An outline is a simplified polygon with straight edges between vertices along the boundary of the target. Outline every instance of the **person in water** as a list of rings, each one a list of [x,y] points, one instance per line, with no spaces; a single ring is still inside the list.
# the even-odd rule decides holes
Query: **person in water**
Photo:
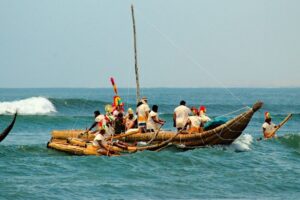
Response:
[[[148,118],[150,110],[149,106],[148,105],[148,101],[146,97],[143,97],[140,103],[138,103],[137,108],[137,112],[138,128],[140,133],[145,133],[147,129],[146,126],[146,125]]]
[[[134,114],[134,110],[133,112],[132,108],[129,108],[127,112],[127,115],[125,117],[125,129],[128,130],[134,128],[136,128],[137,124],[137,119],[135,115]]]
[[[177,131],[179,131],[183,130],[188,120],[189,115],[191,112],[191,110],[186,106],[186,102],[183,100],[182,99],[179,106],[175,108],[173,116],[173,126],[177,128]]]
[[[264,138],[267,139],[275,137],[277,137],[275,133],[275,129],[278,127],[272,122],[272,120],[271,116],[269,112],[265,112],[265,121],[262,126]]]
[[[187,129],[189,133],[199,133],[203,131],[202,127],[202,123],[201,118],[200,118],[198,109],[196,107],[192,107],[191,110],[193,114],[193,115],[188,117],[188,120],[186,126],[185,124],[185,129]],[[189,127],[188,129],[186,128]]]
[[[157,105],[153,105],[152,108],[151,112],[149,114],[147,122],[147,132],[152,132],[156,131],[155,132],[159,130],[159,125],[163,126],[162,125],[166,122],[165,121],[159,118],[158,115],[158,107]]]

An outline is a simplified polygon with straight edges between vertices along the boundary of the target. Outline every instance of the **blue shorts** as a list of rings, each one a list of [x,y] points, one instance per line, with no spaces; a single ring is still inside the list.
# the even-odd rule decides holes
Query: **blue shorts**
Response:
[[[138,128],[146,128],[146,123],[138,123]]]

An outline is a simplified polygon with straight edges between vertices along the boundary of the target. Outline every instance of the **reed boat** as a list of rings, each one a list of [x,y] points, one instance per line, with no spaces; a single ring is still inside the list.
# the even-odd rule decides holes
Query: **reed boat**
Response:
[[[10,132],[14,126],[17,116],[17,111],[14,115],[13,119],[9,125],[0,133],[0,142],[6,138],[6,137]]]
[[[68,132],[73,136],[77,135],[79,137],[70,137],[66,139],[61,137],[59,138],[53,138],[53,136],[49,142],[48,141],[47,147],[50,148],[67,153],[77,155],[95,155],[99,156],[104,155],[98,152],[99,148],[100,147],[97,147],[93,146],[90,140],[90,134],[87,135],[87,137],[80,138],[79,139],[80,135],[78,131],[74,131],[74,133]],[[115,151],[113,152],[117,152],[112,155],[114,156],[118,156],[122,154],[120,153],[134,153],[138,151],[150,150],[154,150],[158,151],[162,148],[168,145],[175,137],[179,135],[179,133],[173,135],[173,136],[166,140],[155,144],[143,146],[139,146],[133,145],[134,146],[129,146],[125,149],[114,145],[109,145],[109,149]],[[132,134],[132,133],[127,133],[127,135]],[[136,134],[136,132],[132,132],[135,134]],[[118,138],[118,135],[117,137],[114,138]]]
[[[131,143],[143,141],[146,142],[152,142],[155,144],[144,147],[134,147],[133,148],[125,151],[134,152],[140,150],[155,150],[171,142],[173,144],[182,146],[188,148],[193,148],[217,145],[229,145],[242,134],[242,133],[247,126],[255,112],[261,108],[263,104],[262,102],[258,102],[253,105],[254,106],[246,111],[230,120],[224,124],[210,130],[199,133],[183,134],[185,133],[177,133],[173,131],[165,131],[145,133],[139,133],[135,130],[124,133],[114,137],[115,139],[119,139],[126,142]],[[82,136],[83,130],[54,130],[52,133],[52,137],[47,147],[78,155],[100,155],[88,143],[94,139],[94,134],[88,133]],[[121,152],[125,150],[113,147],[115,151]]]
[[[189,148],[217,145],[227,145],[232,143],[235,139],[239,137],[247,126],[255,112],[262,107],[263,103],[262,102],[258,102],[253,105],[254,106],[243,113],[237,116],[229,121],[210,130],[205,131],[201,133],[190,133],[192,134],[179,133],[172,131],[162,131],[146,133],[130,132],[124,133],[113,137],[129,143],[134,143],[142,141],[147,142],[148,146],[142,147],[133,147],[124,151],[134,152],[140,150],[155,150],[160,149],[167,145],[171,142],[172,144],[179,145]],[[88,133],[81,135],[86,131],[82,130],[54,130],[50,141],[49,141],[47,147],[77,155],[99,155],[96,150],[89,144],[94,138],[94,134]],[[136,82],[136,99],[138,103],[140,100],[140,95],[139,78],[137,56],[135,21],[133,5],[131,6],[133,27],[134,45],[135,70]],[[117,90],[113,80],[112,83],[116,96],[117,94]],[[123,152],[125,149],[113,149],[119,152]]]

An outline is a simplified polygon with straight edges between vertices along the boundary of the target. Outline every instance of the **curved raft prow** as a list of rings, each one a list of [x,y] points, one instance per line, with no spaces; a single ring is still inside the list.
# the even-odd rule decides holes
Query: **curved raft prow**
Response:
[[[235,139],[239,137],[247,126],[251,119],[254,113],[262,107],[263,103],[259,101],[253,105],[253,107],[232,119],[226,123],[215,128],[201,133],[185,134],[180,134],[173,139],[172,143],[179,145],[184,145],[188,147],[204,146],[219,145],[227,145],[232,143]],[[150,141],[153,137],[153,133],[148,133],[140,134],[140,133],[128,137],[124,137],[124,141],[128,142],[145,141]],[[154,140],[154,141],[158,142],[163,141],[173,136],[174,136],[174,132],[170,131],[161,131]]]
[[[13,127],[15,123],[17,115],[17,112],[16,112],[12,121],[9,126],[5,129],[4,129],[0,135],[0,142],[5,139],[5,137],[9,134]]]
[[[126,133],[114,137],[129,143],[133,143],[141,141],[147,142],[152,140],[155,144],[142,147],[128,147],[127,152],[133,152],[147,150],[159,150],[167,146],[170,142],[175,145],[181,145],[187,148],[193,148],[216,145],[230,145],[235,139],[239,137],[247,126],[255,112],[262,107],[263,103],[262,102],[258,102],[253,105],[254,106],[246,111],[230,120],[224,124],[210,130],[201,133],[185,134],[179,133],[172,131],[160,131],[157,135],[155,132],[147,133],[138,133],[138,131],[134,131],[131,133]],[[96,149],[89,142],[93,140],[94,134],[89,133],[81,136],[84,130],[65,130],[61,131],[53,131],[51,139],[47,147],[77,155],[99,155]],[[122,149],[113,149],[117,152],[125,151]]]

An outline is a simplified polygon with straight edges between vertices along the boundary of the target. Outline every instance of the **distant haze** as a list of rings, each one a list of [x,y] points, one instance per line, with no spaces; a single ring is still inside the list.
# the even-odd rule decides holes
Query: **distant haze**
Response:
[[[138,55],[140,70],[140,87],[300,87],[300,11],[300,1],[294,0],[253,0],[249,1],[231,0],[224,1],[212,0],[172,0],[130,1],[125,0],[113,1],[91,0],[87,1],[71,0],[44,0],[10,1],[0,0],[0,88],[13,87],[110,87],[109,77],[114,76],[118,87],[135,87],[133,43],[131,12],[130,7],[133,2],[135,7],[138,44]]]

